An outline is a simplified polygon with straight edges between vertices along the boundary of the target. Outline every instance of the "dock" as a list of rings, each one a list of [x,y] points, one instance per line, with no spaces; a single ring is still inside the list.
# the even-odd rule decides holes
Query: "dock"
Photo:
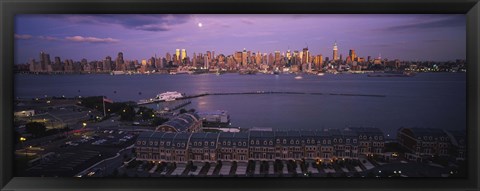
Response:
[[[319,95],[340,96],[354,96],[375,97],[386,97],[386,95],[374,94],[362,94],[340,93],[330,93],[308,92],[300,92],[280,91],[281,92],[273,91],[255,91],[253,92],[239,92],[209,93],[205,93],[193,95],[185,96],[184,97],[175,99],[176,100],[182,100],[196,98],[205,96],[209,96],[230,95],[251,95],[272,94],[287,94],[306,95]],[[151,104],[154,103],[165,102],[165,100],[148,99],[146,100],[141,100],[136,104],[139,105]]]

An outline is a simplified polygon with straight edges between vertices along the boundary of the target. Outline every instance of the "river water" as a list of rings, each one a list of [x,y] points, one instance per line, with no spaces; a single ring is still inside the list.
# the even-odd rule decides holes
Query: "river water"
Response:
[[[302,92],[315,94],[274,94],[242,95],[213,95],[190,99],[192,103],[185,108],[201,111],[227,110],[231,117],[232,125],[242,127],[270,127],[274,129],[297,129],[342,128],[352,126],[365,126],[381,128],[387,136],[394,138],[399,127],[421,127],[464,130],[466,126],[466,73],[420,73],[412,77],[369,77],[365,74],[327,74],[323,76],[304,75],[302,79],[295,79],[295,75],[286,74],[276,75],[259,74],[255,75],[226,74],[220,75],[211,74],[189,75],[106,75],[102,74],[80,75],[44,75],[16,74],[15,79],[15,97],[30,98],[48,96],[106,96],[114,101],[135,101],[153,97],[157,94],[168,91],[176,91],[191,95],[205,93],[253,92],[258,91],[291,92]],[[331,94],[347,94],[378,95],[382,96],[348,96]],[[151,108],[162,108],[162,105],[152,104]]]

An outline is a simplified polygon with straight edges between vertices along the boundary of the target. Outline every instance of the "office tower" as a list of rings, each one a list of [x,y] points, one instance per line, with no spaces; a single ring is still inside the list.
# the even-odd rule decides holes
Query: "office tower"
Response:
[[[193,67],[197,67],[197,64],[196,66],[197,62],[197,57],[195,51],[193,54],[192,63]]]
[[[181,49],[181,59],[182,63],[187,56],[187,54],[186,49]]]
[[[207,69],[209,69],[210,65],[209,67],[209,63],[208,56],[205,56],[204,59],[204,67]]]
[[[338,49],[336,41],[335,42],[333,48],[333,61],[339,60],[338,59]]]
[[[109,56],[107,56],[104,61],[103,64],[103,71],[104,71],[108,72],[112,70],[111,63],[112,65],[111,57]],[[66,68],[65,70],[67,70]]]
[[[287,50],[286,56],[289,61],[291,58],[291,51],[289,50]]]
[[[81,64],[80,67],[81,65],[81,70],[85,72],[90,72],[91,70],[90,66],[87,60],[87,58],[86,60],[85,58],[81,60]]]
[[[55,71],[63,71],[63,67],[62,64],[60,57],[59,58],[58,56],[54,58],[54,66],[51,68]]]
[[[123,57],[123,53],[121,52],[119,52],[117,56],[115,64],[116,66],[115,65],[115,70],[119,71],[123,71],[125,70],[125,66]]]
[[[211,59],[215,59],[215,51],[212,51]]]
[[[208,51],[206,52],[207,58],[210,62],[212,59],[213,59],[211,51]]]
[[[310,62],[309,57],[310,57],[308,47],[304,48],[303,47],[302,58],[302,64],[307,63],[309,63]]]
[[[317,69],[318,69],[322,68],[323,64],[323,58],[322,54],[318,55],[317,55],[314,60],[315,66]]]
[[[180,58],[180,49],[176,49],[175,54],[176,61],[177,60],[181,59]]]
[[[51,64],[50,62],[50,58],[49,54],[42,52],[40,54],[40,58],[41,70],[43,71],[47,71]]]
[[[351,61],[356,61],[357,56],[355,52],[355,50],[351,49],[350,48],[349,54]]]
[[[239,65],[240,65],[242,61],[242,53],[241,51],[237,51],[236,53],[235,51],[234,58],[234,59],[238,66]]]
[[[262,64],[262,56],[260,52],[258,51],[256,55],[256,59],[255,57],[256,63],[257,65]]]
[[[242,53],[242,61],[241,61],[243,66],[247,66],[247,55],[248,57],[247,52],[245,48],[244,49]]]
[[[274,51],[274,63],[277,64],[280,62],[280,51]]]
[[[165,56],[167,62],[168,62],[172,61],[172,57],[170,53],[167,52],[166,54],[166,58]]]

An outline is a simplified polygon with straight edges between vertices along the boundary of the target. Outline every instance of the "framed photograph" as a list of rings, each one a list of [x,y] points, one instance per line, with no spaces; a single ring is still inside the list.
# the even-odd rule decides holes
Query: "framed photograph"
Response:
[[[198,188],[219,189],[380,189],[399,190],[422,189],[478,190],[478,94],[479,6],[477,1],[416,2],[396,1],[387,2],[375,1],[250,2],[216,1],[205,2],[179,1],[109,2],[49,1],[41,2],[19,1],[2,1],[2,75],[1,144],[1,176],[2,190],[61,189],[69,190],[100,189],[162,190],[169,189],[193,190]]]

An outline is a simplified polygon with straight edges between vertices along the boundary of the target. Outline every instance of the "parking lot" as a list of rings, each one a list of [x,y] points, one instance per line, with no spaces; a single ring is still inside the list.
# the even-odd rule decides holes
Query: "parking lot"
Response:
[[[28,167],[23,174],[27,176],[74,176],[102,160],[116,156],[119,151],[133,144],[135,137],[133,134],[120,130],[93,130],[69,135],[63,139],[50,143],[42,148],[43,150],[37,154],[39,156],[34,161],[30,160]],[[105,167],[93,169],[90,171],[80,176],[105,176],[111,174],[112,172],[99,172],[105,170]],[[119,164],[118,166],[110,167],[116,169],[124,161],[120,161],[119,163],[110,162],[110,165]],[[120,156],[118,160],[123,160],[124,156]],[[44,157],[47,153],[49,157]]]

